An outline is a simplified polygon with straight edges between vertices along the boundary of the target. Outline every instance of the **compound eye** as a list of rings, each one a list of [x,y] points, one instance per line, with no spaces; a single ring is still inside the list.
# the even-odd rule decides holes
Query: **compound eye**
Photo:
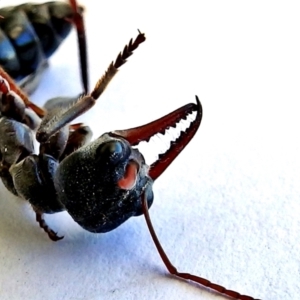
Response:
[[[99,146],[96,153],[97,155],[98,160],[102,162],[108,162],[106,163],[116,164],[122,159],[124,155],[123,153],[124,151],[122,143],[119,141],[111,141],[104,143]]]

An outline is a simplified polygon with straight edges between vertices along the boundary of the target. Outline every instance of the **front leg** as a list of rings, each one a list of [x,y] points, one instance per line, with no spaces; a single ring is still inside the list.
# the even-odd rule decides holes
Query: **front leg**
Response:
[[[50,214],[62,211],[64,210],[64,206],[58,201],[56,191],[54,187],[53,178],[57,168],[58,162],[54,158],[49,155],[30,155],[18,163],[13,165],[9,170],[12,177],[14,187],[18,195],[29,202],[32,206],[36,214],[36,220],[43,229],[48,235],[50,239],[56,241],[62,238],[57,235],[47,224],[43,217],[44,212]]]
[[[53,241],[58,241],[64,238],[64,236],[58,236],[56,232],[54,231],[49,227],[44,219],[44,214],[38,211],[37,209],[33,207],[34,210],[36,214],[36,220],[39,224],[40,227],[48,234],[49,238]]]
[[[13,183],[12,177],[9,171],[11,166],[20,161],[28,155],[32,154],[34,151],[33,136],[32,132],[29,127],[22,123],[16,121],[10,118],[2,117],[0,120],[0,176],[4,184],[9,191],[16,195],[18,195]]]
[[[68,108],[64,107],[59,110],[53,117],[49,118],[47,116],[43,119],[41,124],[37,132],[36,139],[41,143],[45,142],[54,134],[66,125],[93,107],[97,100],[103,92],[120,67],[125,64],[128,58],[132,55],[133,51],[137,49],[139,45],[145,41],[145,36],[140,31],[135,41],[130,40],[129,44],[125,46],[123,52],[120,53],[115,61],[110,64],[105,74],[100,78],[96,84],[94,89],[90,94],[86,96],[80,97]]]
[[[64,210],[63,206],[57,199],[56,191],[54,187],[53,179],[58,166],[58,161],[51,156],[44,154],[38,155],[30,155],[28,156],[18,163],[11,166],[10,170],[17,193],[24,199],[29,201],[31,205],[35,207],[40,213],[56,213]]]

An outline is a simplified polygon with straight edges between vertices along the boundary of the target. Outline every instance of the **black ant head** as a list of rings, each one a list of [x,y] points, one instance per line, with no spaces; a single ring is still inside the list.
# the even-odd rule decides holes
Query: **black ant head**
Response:
[[[193,137],[199,127],[202,116],[202,107],[197,97],[197,104],[188,104],[161,118],[146,125],[131,129],[114,131],[103,135],[93,142],[86,146],[81,148],[62,161],[55,176],[55,184],[59,199],[76,222],[86,229],[92,232],[107,232],[117,227],[132,216],[142,215],[142,197],[145,193],[149,208],[153,201],[153,194],[152,187],[153,183],[166,169]],[[171,142],[170,148],[164,153],[159,155],[157,160],[151,166],[147,165],[143,156],[138,149],[132,148],[143,141],[149,141],[151,137],[158,133],[163,134],[171,127],[175,127],[177,123],[186,118],[196,112],[196,118],[190,123],[188,128],[181,132],[178,138]]]

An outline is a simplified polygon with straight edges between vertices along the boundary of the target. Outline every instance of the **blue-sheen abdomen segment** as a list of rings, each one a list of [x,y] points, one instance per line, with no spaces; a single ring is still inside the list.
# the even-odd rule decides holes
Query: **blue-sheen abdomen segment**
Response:
[[[56,1],[52,1],[39,4],[31,3],[27,3],[16,6],[12,6],[0,8],[0,28],[3,34],[0,38],[0,52],[2,53],[0,63],[3,68],[29,92],[33,91],[37,85],[41,74],[47,65],[47,59],[55,52],[62,42],[70,32],[73,26],[71,21],[74,13],[72,8],[68,2]],[[81,12],[84,10],[79,6]]]
[[[44,56],[39,42],[37,36],[26,15],[23,11],[19,10],[14,10],[14,11],[2,9],[1,13],[6,22],[1,22],[0,26],[9,39],[15,50],[19,60],[20,68],[20,76],[25,76],[32,73],[39,67],[40,63],[44,60]]]
[[[18,79],[18,77],[20,73],[20,65],[15,49],[10,41],[2,30],[0,28],[0,65],[14,78]]]
[[[41,45],[44,54],[46,58],[49,58],[57,49],[63,40],[56,31],[52,23],[52,17],[50,7],[52,3],[35,4],[29,3],[19,5],[18,9],[19,9],[25,12],[30,22],[33,27]],[[70,21],[63,19],[63,22],[68,23],[70,28],[69,32],[71,31],[72,25]]]

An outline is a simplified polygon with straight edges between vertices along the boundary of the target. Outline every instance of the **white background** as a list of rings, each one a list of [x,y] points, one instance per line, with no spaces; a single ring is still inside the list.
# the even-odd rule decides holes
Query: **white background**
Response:
[[[85,7],[91,84],[95,83],[130,38],[136,36],[138,29],[146,33],[147,39],[119,72],[97,104],[83,119],[91,126],[96,137],[107,131],[130,128],[153,120],[193,100],[196,93],[199,97],[204,108],[204,117],[199,131],[191,143],[154,185],[155,201],[150,211],[157,233],[171,260],[181,271],[194,273],[229,288],[260,299],[298,299],[300,292],[300,200],[299,88],[300,78],[300,6],[298,1],[132,1],[82,1]],[[85,232],[65,212],[47,218],[52,227],[66,238],[55,244],[37,227],[33,213],[27,204],[9,194],[1,185],[0,194],[0,285],[1,299],[206,299],[224,299],[211,291],[169,277],[153,245],[143,218],[133,218],[111,233],[98,235]],[[76,37],[73,33],[50,60],[51,64],[32,100],[41,105],[46,99],[58,95],[75,95],[81,91],[78,67]],[[11,1],[0,1],[4,5]]]

